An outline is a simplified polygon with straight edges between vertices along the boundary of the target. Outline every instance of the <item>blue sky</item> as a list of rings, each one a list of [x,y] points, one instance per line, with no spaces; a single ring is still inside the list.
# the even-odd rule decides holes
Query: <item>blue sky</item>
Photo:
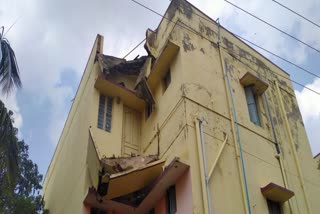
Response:
[[[15,26],[6,35],[16,53],[20,69],[23,88],[8,98],[0,97],[6,103],[7,107],[15,112],[15,125],[20,129],[19,136],[25,140],[30,149],[30,156],[39,166],[40,172],[44,175],[49,164],[74,97],[97,32],[105,36],[104,50],[106,54],[122,57],[145,37],[145,32],[147,28],[155,29],[160,21],[160,17],[140,7],[128,0],[94,0],[90,1],[62,0],[51,1],[35,0],[24,1],[14,0],[0,0],[0,25],[7,29],[17,18],[21,17]],[[320,61],[320,54],[305,47],[243,13],[236,10],[222,0],[191,0],[197,7],[214,19],[219,17],[222,24],[230,30],[298,64],[319,75]],[[315,27],[280,7],[269,0],[231,0],[236,4],[258,15],[271,23],[320,49],[320,29]],[[320,96],[294,85],[314,156],[320,152]],[[316,0],[307,0],[303,2],[296,0],[281,0],[282,3],[320,24],[320,2]],[[288,72],[293,79],[309,86],[315,90],[320,91],[320,81],[294,67],[258,50]],[[139,0],[144,4],[163,14],[171,1],[165,1]],[[133,58],[138,54],[147,54],[141,46],[127,58]]]

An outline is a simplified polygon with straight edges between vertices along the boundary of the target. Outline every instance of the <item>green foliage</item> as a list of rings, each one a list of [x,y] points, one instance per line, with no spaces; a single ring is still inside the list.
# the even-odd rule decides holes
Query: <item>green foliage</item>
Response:
[[[9,113],[0,99],[0,181],[2,185],[8,186],[12,189],[14,186],[18,173],[18,147],[16,133],[17,135],[17,130],[13,127],[12,122],[12,116],[13,114],[10,110]]]
[[[40,184],[42,177],[38,170],[38,166],[29,159],[28,150],[28,145],[23,140],[19,141],[17,137],[17,129],[13,127],[12,112],[8,112],[4,105],[0,99],[0,173],[0,213],[17,214],[28,214],[41,213],[44,206],[41,195],[38,194],[42,187]]]

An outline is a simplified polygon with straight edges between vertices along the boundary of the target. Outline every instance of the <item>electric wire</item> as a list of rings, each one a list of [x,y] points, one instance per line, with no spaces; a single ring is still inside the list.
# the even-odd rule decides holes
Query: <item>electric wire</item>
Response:
[[[143,43],[146,39],[145,37],[143,40],[132,49],[121,59],[124,59],[129,55]]]
[[[293,13],[305,20],[317,27],[320,28],[320,25],[309,19],[293,10],[279,2],[275,0],[270,0],[277,4],[288,10]]]
[[[310,90],[310,91],[319,95],[320,95],[320,92],[314,90],[309,87],[306,86],[285,76],[274,72],[275,71],[270,70],[271,73],[275,75],[277,75],[283,78],[293,82],[294,83],[302,87],[308,89],[306,90]],[[231,56],[247,67],[253,71],[257,72],[256,70],[247,64],[243,62],[240,58],[235,57],[234,55],[236,55],[240,57],[242,57],[239,54],[233,51],[232,51],[226,47],[222,46],[221,46],[224,50],[224,52],[228,53],[229,55],[231,51],[232,53],[232,55]],[[251,62],[257,65],[258,64],[252,61],[249,61]]]
[[[195,30],[191,27],[187,25],[180,20],[180,21],[183,25],[180,24],[169,19],[163,15],[162,15],[159,13],[135,0],[129,0],[150,11],[175,24],[197,35],[202,36],[200,37],[210,42],[211,43],[215,43],[215,42],[209,39],[204,36],[199,32]],[[291,81],[296,84],[318,95],[320,95],[320,92],[314,90],[306,86],[299,82],[289,78],[283,75],[276,73],[271,70],[270,70],[272,73],[288,80]],[[245,65],[253,70],[255,70],[252,68],[244,63],[244,65]],[[223,48],[227,48],[222,46],[221,46]],[[239,61],[243,63],[240,59]]]
[[[181,27],[189,31],[190,32],[194,33],[202,37],[203,38],[202,34],[198,32],[192,28],[181,21],[180,22],[184,25],[182,25],[177,22],[175,22],[168,18],[156,11],[150,8],[135,0],[129,0],[131,1],[150,11],[172,23]],[[208,39],[205,38],[207,41]],[[213,41],[208,40],[211,42]]]
[[[21,19],[22,15],[18,17],[15,21],[8,29],[4,34],[3,37],[7,36],[6,35],[17,22]]]
[[[280,56],[266,49],[261,46],[254,43],[249,40],[244,38],[241,36],[234,33],[233,34],[240,39],[245,41],[258,48],[276,57],[294,66],[311,75],[315,77],[320,78],[320,76],[300,66]]]
[[[277,27],[262,19],[251,13],[227,0],[223,0],[226,2],[236,8],[253,17],[269,26],[275,29],[291,38],[295,40],[319,53],[320,53],[320,50],[301,40],[284,31]]]
[[[264,51],[290,64],[311,75],[315,77],[320,78],[320,75],[318,75],[301,66],[298,65],[283,57],[265,48],[247,39],[233,32],[229,32],[232,34],[242,40]],[[193,14],[209,22],[210,22],[214,21],[205,17],[195,13]]]

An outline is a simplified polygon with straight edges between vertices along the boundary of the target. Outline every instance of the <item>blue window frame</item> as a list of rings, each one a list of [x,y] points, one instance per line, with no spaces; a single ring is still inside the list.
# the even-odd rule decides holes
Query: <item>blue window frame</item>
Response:
[[[245,89],[245,92],[248,109],[251,122],[259,126],[261,126],[258,109],[256,95],[254,94],[253,87],[255,86],[251,85],[249,86],[247,86],[243,89]]]

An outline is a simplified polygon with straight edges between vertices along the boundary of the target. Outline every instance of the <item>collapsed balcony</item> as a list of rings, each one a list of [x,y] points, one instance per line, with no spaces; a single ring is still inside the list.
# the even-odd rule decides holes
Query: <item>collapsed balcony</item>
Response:
[[[160,200],[170,186],[175,184],[178,179],[189,167],[189,166],[181,162],[176,158],[171,161],[169,165],[165,167],[165,161],[158,160],[157,156],[150,156],[144,157],[139,156],[135,157],[105,158],[100,160],[101,170],[99,177],[98,188],[90,188],[86,197],[84,203],[92,207],[109,211],[116,211],[122,213],[145,213],[149,210],[154,207],[156,203]]]
[[[111,56],[101,54],[97,54],[97,59],[101,72],[97,78],[95,83],[95,87],[100,93],[107,94],[114,97],[118,97],[128,106],[136,110],[141,111],[143,110],[146,103],[150,104],[154,104],[154,100],[151,92],[148,86],[144,75],[148,66],[145,66],[151,59],[146,56],[127,61],[127,60]]]

